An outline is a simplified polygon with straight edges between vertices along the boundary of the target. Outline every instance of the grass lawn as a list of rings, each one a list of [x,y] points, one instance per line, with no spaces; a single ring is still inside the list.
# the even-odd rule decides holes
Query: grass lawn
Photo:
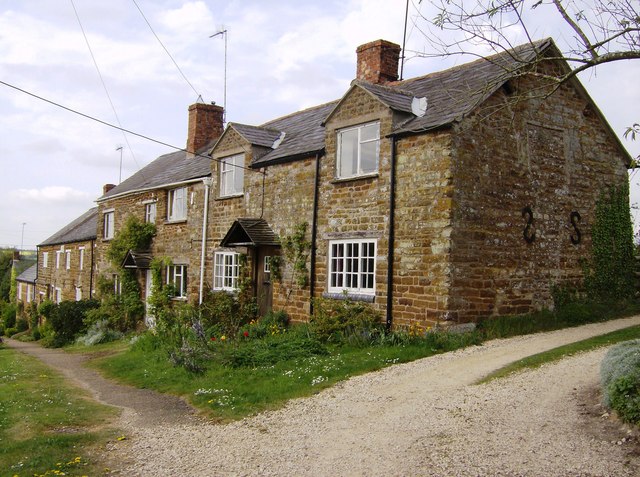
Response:
[[[95,457],[97,447],[115,436],[115,430],[108,428],[110,420],[115,416],[115,409],[95,403],[81,390],[66,386],[62,377],[33,358],[0,345],[0,476],[21,476],[62,475],[75,476],[104,474],[104,467]]]
[[[546,363],[550,363],[575,354],[581,352],[589,351],[600,347],[612,345],[621,342],[640,338],[640,326],[634,326],[584,340],[569,344],[540,353],[524,358],[499,369],[480,380],[477,384],[485,383],[495,379],[504,377],[524,369],[536,368]]]
[[[380,346],[358,347],[327,345],[327,354],[289,359],[258,367],[238,367],[224,366],[212,360],[204,374],[193,374],[180,367],[171,366],[165,349],[132,349],[118,354],[94,359],[91,364],[100,369],[107,375],[135,386],[183,396],[195,407],[209,417],[221,422],[238,419],[269,409],[281,407],[289,399],[311,395],[349,377],[380,369],[396,363],[407,362],[464,346],[479,341],[478,337],[457,335],[434,347],[424,342],[399,346]]]

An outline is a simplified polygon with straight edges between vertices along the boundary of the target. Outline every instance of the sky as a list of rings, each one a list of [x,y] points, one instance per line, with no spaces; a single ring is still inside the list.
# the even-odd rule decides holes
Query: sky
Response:
[[[199,100],[225,104],[225,36],[209,36],[226,29],[226,121],[257,125],[295,111],[341,98],[355,76],[356,46],[382,38],[402,45],[406,0],[20,0],[0,0],[0,81],[104,121],[181,148],[186,144],[188,106]],[[128,177],[160,155],[175,150],[117,130],[72,113],[0,83],[0,246],[33,248],[94,205],[104,185]],[[637,111],[640,103],[640,60],[610,63],[581,74],[579,78],[631,155],[640,155],[640,142],[623,139],[625,128],[640,121]],[[428,57],[414,53],[431,51],[423,33],[426,19],[435,18],[434,8],[425,1],[410,0],[404,78],[419,76],[473,59]],[[561,49],[572,37],[553,9],[538,8],[530,18],[535,39],[552,36]],[[632,205],[640,200],[640,176],[631,176]],[[513,44],[527,41],[523,31],[511,27],[507,33]]]

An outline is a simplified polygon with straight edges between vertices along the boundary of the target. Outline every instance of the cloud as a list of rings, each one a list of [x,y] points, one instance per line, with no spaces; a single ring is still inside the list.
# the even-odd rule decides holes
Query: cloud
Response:
[[[10,196],[15,200],[22,202],[29,202],[39,204],[46,204],[55,203],[60,204],[82,202],[90,203],[93,198],[86,192],[63,186],[48,186],[40,189],[18,189],[10,192]]]

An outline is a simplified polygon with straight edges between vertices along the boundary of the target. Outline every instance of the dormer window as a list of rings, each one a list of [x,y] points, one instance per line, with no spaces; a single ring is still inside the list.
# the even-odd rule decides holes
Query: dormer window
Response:
[[[243,190],[244,174],[244,154],[239,154],[225,158],[220,161],[220,197],[224,197],[242,194]]]
[[[173,189],[168,192],[168,197],[167,206],[168,204],[167,217],[167,221],[175,221],[186,220],[187,216],[187,190],[186,186],[181,188]]]
[[[347,128],[338,131],[337,136],[337,168],[336,172],[337,178],[347,178],[376,173],[378,170],[379,156],[379,136],[380,126],[379,122],[374,122]]]

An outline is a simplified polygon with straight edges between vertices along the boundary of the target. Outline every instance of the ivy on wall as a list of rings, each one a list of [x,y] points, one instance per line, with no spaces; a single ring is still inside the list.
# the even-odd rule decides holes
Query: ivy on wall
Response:
[[[634,259],[633,230],[629,206],[629,189],[628,185],[613,187],[602,192],[596,204],[595,217],[591,232],[592,238],[592,258],[585,271],[585,288],[592,297],[608,300],[614,300],[627,299],[633,296],[635,286],[634,269]]]

